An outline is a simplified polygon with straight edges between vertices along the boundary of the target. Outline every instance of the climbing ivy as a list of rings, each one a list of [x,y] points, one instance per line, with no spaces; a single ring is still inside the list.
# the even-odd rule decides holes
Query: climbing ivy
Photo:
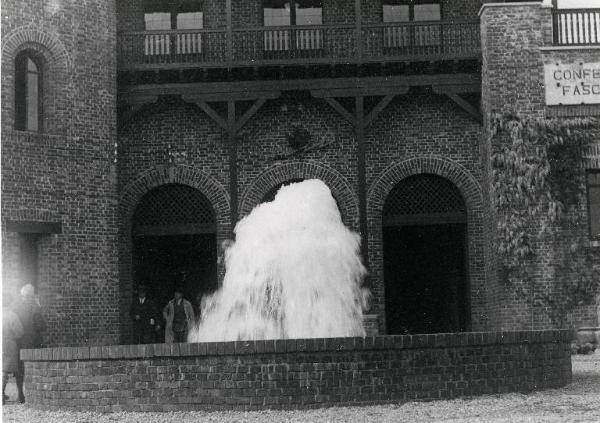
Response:
[[[537,249],[542,239],[554,246],[559,252],[554,254],[553,272],[554,284],[531,301],[547,307],[550,319],[559,325],[566,311],[577,305],[594,300],[600,283],[595,267],[590,264],[588,254],[580,249],[587,239],[581,206],[585,193],[584,174],[581,161],[583,149],[592,139],[591,134],[600,128],[596,119],[527,119],[514,114],[497,115],[491,122],[492,150],[491,162],[492,172],[493,201],[497,215],[497,252],[502,261],[505,281],[531,279],[528,273],[530,260],[538,253]]]

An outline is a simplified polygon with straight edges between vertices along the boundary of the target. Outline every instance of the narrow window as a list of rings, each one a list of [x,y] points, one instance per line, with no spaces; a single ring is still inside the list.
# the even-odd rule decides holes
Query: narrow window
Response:
[[[29,131],[41,131],[42,124],[42,82],[41,67],[37,61],[30,52],[25,51],[18,54],[15,60],[15,129]]]
[[[590,233],[590,238],[595,239],[600,239],[600,169],[588,170],[586,177],[587,184],[588,206],[589,227]]]

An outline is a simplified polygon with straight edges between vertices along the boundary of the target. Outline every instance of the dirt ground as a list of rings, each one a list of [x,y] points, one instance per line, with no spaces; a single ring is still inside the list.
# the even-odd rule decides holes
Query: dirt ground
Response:
[[[210,422],[475,422],[600,422],[600,352],[590,355],[573,357],[573,383],[563,388],[527,394],[513,394],[491,395],[447,401],[419,402],[363,407],[349,407],[294,411],[228,412],[126,413],[104,414],[72,412],[43,412],[27,408],[26,406],[13,403],[4,406],[2,413],[4,422],[33,423],[88,423],[97,422],[101,423],[116,422],[122,423],[141,422],[146,423],[171,422],[175,423]],[[11,395],[15,395],[14,384],[7,389]]]

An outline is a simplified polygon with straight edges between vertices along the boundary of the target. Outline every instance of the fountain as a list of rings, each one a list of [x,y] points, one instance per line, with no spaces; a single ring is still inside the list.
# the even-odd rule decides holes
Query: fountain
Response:
[[[236,226],[236,241],[226,249],[226,274],[221,289],[205,301],[203,321],[189,335],[190,343],[69,347],[23,350],[21,354],[26,366],[27,405],[39,408],[110,412],[120,411],[241,410],[272,408],[302,408],[440,399],[499,392],[524,391],[563,386],[571,379],[570,331],[487,332],[391,336],[366,336],[361,321],[370,294],[361,286],[366,272],[359,255],[360,238],[343,225],[334,199],[323,182],[311,180],[281,188],[273,202],[260,205]]]
[[[226,273],[221,289],[203,303],[204,317],[199,327],[188,335],[191,342],[340,337],[365,336],[362,322],[369,291],[361,287],[366,271],[361,262],[359,251],[360,237],[344,226],[336,203],[328,187],[321,180],[309,180],[282,187],[272,202],[262,203],[236,225],[236,241],[226,249]]]

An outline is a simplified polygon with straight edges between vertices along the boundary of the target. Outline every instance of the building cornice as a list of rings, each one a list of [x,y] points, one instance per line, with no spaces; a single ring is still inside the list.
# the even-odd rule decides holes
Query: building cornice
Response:
[[[529,2],[509,2],[487,3],[483,3],[477,15],[481,16],[483,12],[486,8],[493,7],[500,7],[523,6],[532,6],[541,7],[545,8],[548,7],[545,3],[538,1],[533,1]]]

